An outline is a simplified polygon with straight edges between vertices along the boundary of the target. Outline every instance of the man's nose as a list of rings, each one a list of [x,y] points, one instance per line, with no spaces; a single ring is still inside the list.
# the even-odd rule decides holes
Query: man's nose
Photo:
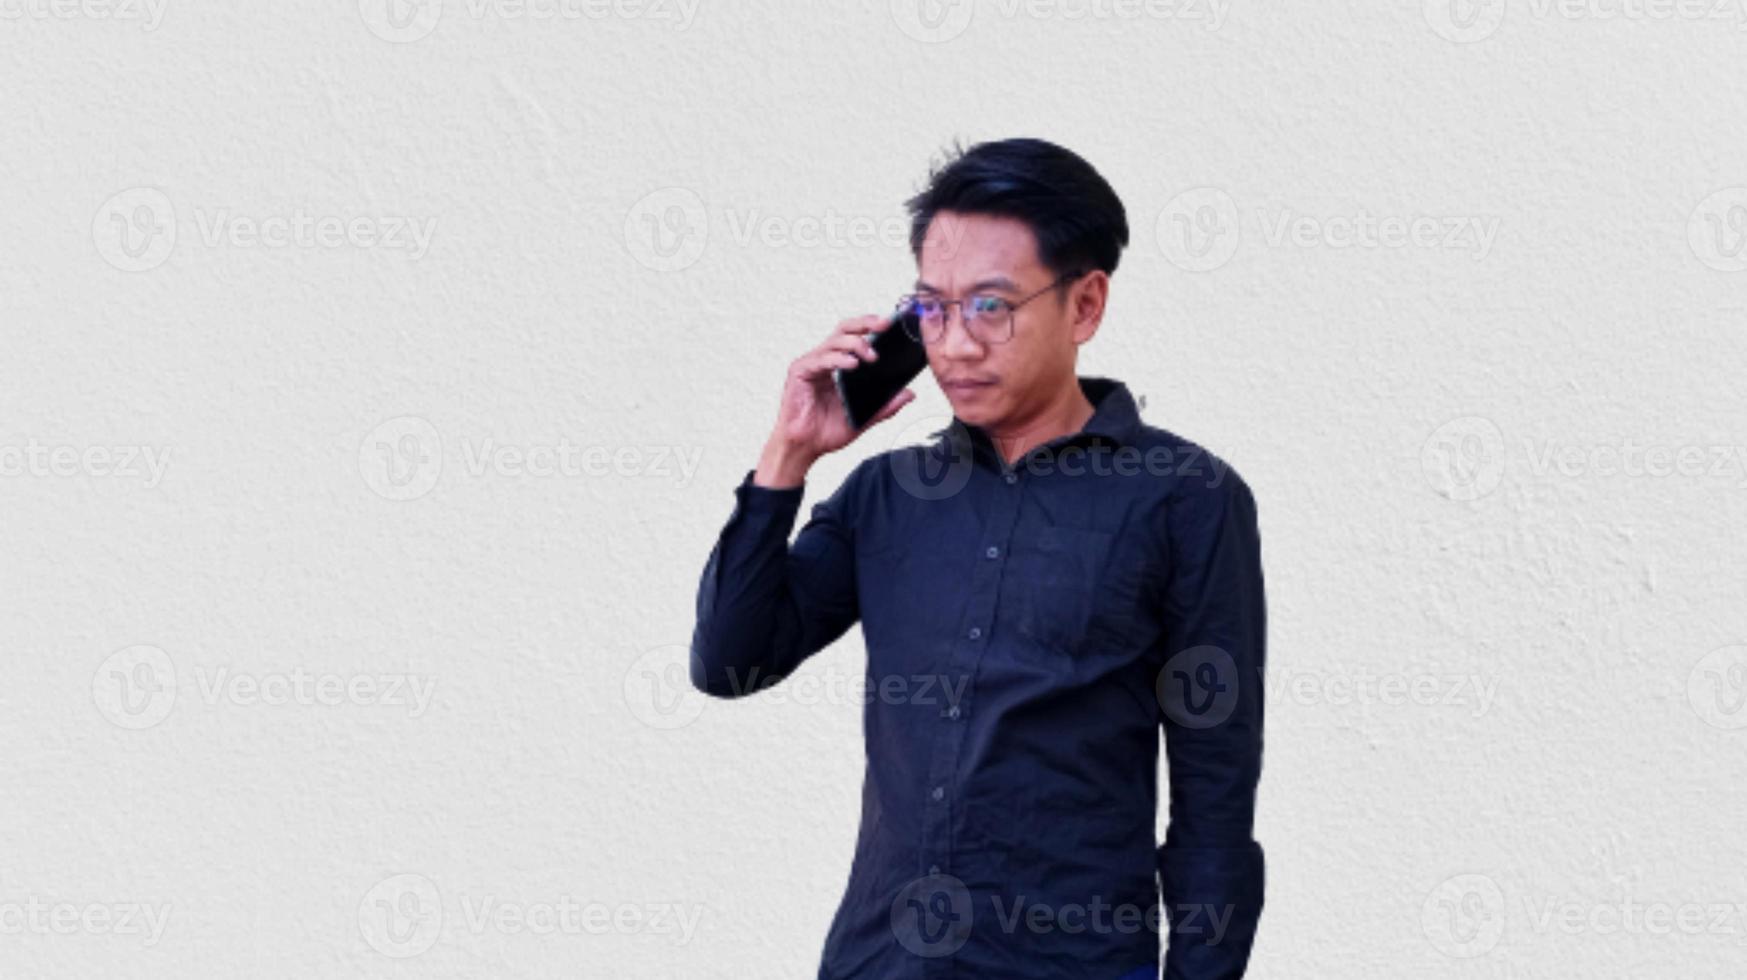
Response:
[[[984,345],[972,335],[963,312],[962,304],[955,303],[946,307],[942,312],[944,318],[943,333],[940,342],[944,354],[954,359],[967,359],[981,356],[984,351]]]

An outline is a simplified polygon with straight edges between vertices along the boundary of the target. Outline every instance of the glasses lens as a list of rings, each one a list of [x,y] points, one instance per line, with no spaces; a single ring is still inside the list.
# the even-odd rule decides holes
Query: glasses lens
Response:
[[[985,294],[968,297],[961,306],[961,316],[969,333],[980,342],[999,343],[1012,338],[1013,306],[1002,297]],[[944,336],[949,304],[937,297],[909,295],[900,299],[896,310],[906,330],[913,338],[928,343],[936,343]]]
[[[965,307],[969,325],[979,339],[989,342],[999,343],[1009,339],[1012,319],[1012,308],[1003,298],[991,295],[978,295],[970,298]]]
[[[906,312],[913,314],[921,331],[921,336],[911,335],[916,339],[931,343],[937,340],[941,334],[944,321],[942,304],[937,298],[911,296],[906,298],[907,303]],[[908,329],[910,324],[906,321]]]

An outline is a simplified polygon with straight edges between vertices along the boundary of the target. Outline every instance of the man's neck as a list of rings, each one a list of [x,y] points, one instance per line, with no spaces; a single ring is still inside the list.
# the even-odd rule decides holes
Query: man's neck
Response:
[[[1062,388],[1058,396],[1026,418],[987,432],[1007,467],[1041,444],[1083,430],[1096,410],[1081,388],[1076,375],[1071,384]]]

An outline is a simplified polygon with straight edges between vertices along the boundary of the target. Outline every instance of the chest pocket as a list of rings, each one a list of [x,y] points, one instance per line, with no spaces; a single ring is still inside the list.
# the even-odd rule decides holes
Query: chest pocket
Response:
[[[1015,656],[1055,666],[1105,652],[1116,652],[1138,642],[1136,631],[1144,625],[1143,607],[1144,577],[1143,556],[1111,532],[1076,528],[1044,527],[1029,542],[1015,542],[1003,590],[1004,602],[1019,646]]]
[[[1050,660],[1073,656],[1085,644],[1104,564],[1116,536],[1104,531],[1076,528],[1044,528],[1027,540],[1014,540],[1012,559],[1006,569],[1006,605],[1012,613],[1013,631],[1020,640],[1019,656]]]

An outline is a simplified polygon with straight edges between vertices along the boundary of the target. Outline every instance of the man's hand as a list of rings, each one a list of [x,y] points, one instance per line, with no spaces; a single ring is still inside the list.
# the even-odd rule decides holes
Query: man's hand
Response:
[[[847,446],[862,432],[888,418],[916,397],[909,387],[896,394],[860,432],[851,428],[832,376],[833,370],[854,368],[863,361],[877,360],[869,336],[891,326],[893,321],[877,314],[843,320],[820,345],[795,360],[788,370],[776,424],[754,476],[754,484],[767,487],[791,487],[801,485],[809,468],[819,457]]]

